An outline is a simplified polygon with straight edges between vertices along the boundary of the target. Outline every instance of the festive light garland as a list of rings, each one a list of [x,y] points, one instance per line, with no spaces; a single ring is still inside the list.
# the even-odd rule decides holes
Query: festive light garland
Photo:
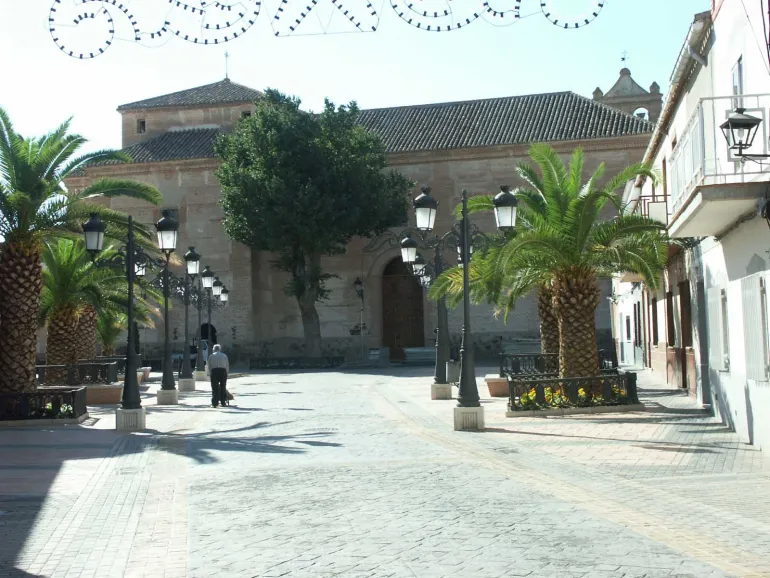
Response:
[[[217,45],[232,41],[246,33],[255,23],[264,3],[274,2],[277,6],[271,18],[271,25],[276,36],[294,35],[300,26],[323,1],[331,2],[339,15],[357,32],[377,31],[380,15],[371,0],[357,6],[362,15],[356,15],[356,0],[247,0],[217,1],[152,0],[148,6],[167,6],[161,25],[153,31],[142,30],[136,17],[138,4],[131,4],[131,0],[53,0],[49,13],[49,31],[54,42],[62,52],[74,58],[89,59],[101,55],[118,40],[135,42],[145,45],[156,45],[175,36],[194,44]],[[443,32],[460,29],[480,19],[498,25],[514,24],[523,18],[522,5],[536,0],[387,0],[400,19],[417,29],[434,32]],[[554,25],[567,29],[579,28],[592,22],[606,5],[607,0],[539,0],[541,14]],[[97,24],[103,31],[103,39],[94,46],[85,49],[78,46],[75,37],[91,24]],[[569,15],[553,7],[560,2],[587,6],[587,12],[577,17],[572,6],[568,8]],[[322,33],[329,33],[330,17],[327,23],[320,22]],[[117,24],[126,27],[123,37],[116,34]]]
[[[588,3],[593,5],[593,9],[591,9],[579,16],[570,15],[568,16],[563,16],[552,8],[554,0],[541,0],[541,10],[544,16],[554,25],[567,29],[576,29],[587,25],[596,19],[606,4],[606,0],[591,0],[589,3],[588,0],[583,0],[583,4]],[[564,2],[568,1],[575,5],[574,0],[561,0]]]
[[[298,26],[308,17],[319,2],[319,0],[312,0],[304,8],[300,8],[300,14],[293,17],[293,23],[288,24],[288,34],[282,25],[285,22],[291,22],[291,15],[287,18],[283,18],[285,12],[291,0],[282,0],[273,18],[271,23],[275,36],[282,36],[289,35],[295,32]],[[349,9],[344,6],[341,0],[329,0],[340,13],[360,31],[366,31],[367,28],[372,31],[376,31],[379,24],[379,14],[371,2],[367,1],[366,6],[367,16],[371,21],[366,24],[352,14]],[[326,26],[322,26],[323,33],[328,33],[328,24]],[[354,3],[357,0],[349,0]]]

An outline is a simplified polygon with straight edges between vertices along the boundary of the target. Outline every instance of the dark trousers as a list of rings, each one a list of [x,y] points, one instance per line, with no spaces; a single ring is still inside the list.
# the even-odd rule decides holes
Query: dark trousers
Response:
[[[215,406],[221,403],[223,406],[227,405],[227,394],[226,390],[227,372],[225,368],[213,368],[210,370],[210,374],[212,393],[212,405]]]

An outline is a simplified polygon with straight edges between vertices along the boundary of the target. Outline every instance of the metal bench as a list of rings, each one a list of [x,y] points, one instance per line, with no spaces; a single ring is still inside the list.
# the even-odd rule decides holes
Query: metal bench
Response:
[[[405,365],[413,365],[418,366],[432,365],[435,363],[436,351],[434,347],[420,347],[416,348],[404,348],[404,358],[402,362]]]

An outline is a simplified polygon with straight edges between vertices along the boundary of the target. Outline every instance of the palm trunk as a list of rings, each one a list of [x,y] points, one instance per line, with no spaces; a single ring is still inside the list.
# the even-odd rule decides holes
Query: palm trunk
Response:
[[[541,285],[538,294],[538,309],[540,326],[541,344],[541,354],[558,354],[560,335],[558,318],[555,312],[553,301],[553,291],[551,285]]]
[[[94,359],[96,355],[97,335],[97,314],[94,308],[87,304],[80,312],[76,335],[76,360],[90,360]]]
[[[78,312],[73,308],[69,307],[54,312],[49,319],[46,352],[46,365],[71,365],[76,363],[78,350],[77,343],[75,338],[78,328]],[[48,370],[47,374],[51,382],[66,382],[66,370]]]
[[[600,300],[600,294],[596,274],[593,269],[576,266],[561,271],[555,276],[553,285],[555,310],[559,320],[560,340],[559,372],[561,377],[582,377],[598,375],[599,369],[595,322],[595,312]]]
[[[0,301],[0,317],[3,321],[0,338],[0,392],[27,392],[36,390],[35,365],[39,307],[42,284],[42,270],[39,244],[33,241],[23,242],[7,241],[3,249],[3,254],[0,260],[0,277],[3,283],[3,297]]]

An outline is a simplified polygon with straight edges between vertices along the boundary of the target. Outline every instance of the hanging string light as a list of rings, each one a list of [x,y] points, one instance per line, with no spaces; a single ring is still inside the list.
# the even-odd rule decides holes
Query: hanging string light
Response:
[[[156,46],[174,37],[196,44],[217,45],[232,41],[249,31],[260,15],[263,2],[276,7],[271,16],[271,25],[276,36],[294,35],[311,14],[317,15],[321,34],[333,33],[330,26],[334,16],[341,16],[347,28],[361,32],[378,31],[380,15],[374,4],[375,0],[365,0],[365,5],[355,0],[241,0],[221,1],[147,0],[143,5],[141,0],[53,0],[49,13],[48,26],[53,41],[62,52],[77,59],[91,59],[102,54],[118,40],[137,43],[147,46]],[[460,29],[480,19],[496,25],[511,25],[532,14],[522,14],[522,6],[536,0],[388,0],[391,7],[401,20],[418,29],[433,32],[443,32]],[[542,14],[554,25],[568,29],[580,28],[592,22],[606,5],[607,0],[539,0]],[[140,25],[138,15],[147,20],[141,13],[142,6],[163,10],[156,27]],[[318,6],[329,1],[334,8],[327,22],[322,22]],[[577,12],[575,4],[585,7],[583,13]]]
[[[541,0],[541,10],[544,16],[553,24],[565,29],[576,29],[587,25],[596,19],[608,0]],[[582,11],[577,10],[582,6],[584,7]]]
[[[275,36],[285,36],[295,33],[297,29],[314,10],[319,5],[319,0],[301,1],[280,0],[280,4],[271,21],[271,25]],[[363,17],[356,16],[350,6],[355,4],[357,0],[347,0],[349,4],[340,0],[329,0],[338,13],[359,31],[376,31],[379,24],[379,14],[371,2],[367,0],[366,7],[362,11]],[[322,22],[319,15],[319,21],[321,28],[321,33],[329,33],[332,17],[326,22]],[[294,14],[287,13],[295,6],[299,6]]]

